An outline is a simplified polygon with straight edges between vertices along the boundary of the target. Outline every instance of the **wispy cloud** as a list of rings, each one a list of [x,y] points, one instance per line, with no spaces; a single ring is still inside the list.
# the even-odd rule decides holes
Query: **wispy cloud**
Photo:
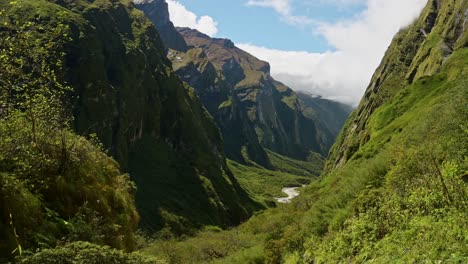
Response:
[[[246,5],[251,6],[255,6],[266,7],[274,9],[278,14],[280,14],[282,19],[286,22],[290,24],[301,25],[305,25],[312,24],[313,20],[305,16],[293,15],[292,2],[291,0],[248,0]]]
[[[291,14],[291,0],[249,0],[246,5],[255,6],[268,7],[272,8],[277,12],[283,15],[287,16],[287,15]]]

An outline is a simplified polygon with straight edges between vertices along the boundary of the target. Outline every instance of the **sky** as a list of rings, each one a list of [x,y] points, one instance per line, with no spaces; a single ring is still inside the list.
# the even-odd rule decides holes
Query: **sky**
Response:
[[[295,90],[307,92],[356,106],[359,102],[375,70],[379,64],[394,35],[415,20],[428,0],[165,0],[168,2],[171,19],[176,26],[184,26],[194,28],[213,37],[230,39],[240,48],[245,50],[255,56],[270,63],[272,76]]]

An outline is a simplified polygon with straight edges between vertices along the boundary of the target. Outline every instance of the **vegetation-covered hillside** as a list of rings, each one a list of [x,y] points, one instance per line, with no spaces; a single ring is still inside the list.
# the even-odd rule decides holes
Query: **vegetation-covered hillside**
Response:
[[[51,247],[79,240],[83,240],[98,244],[106,244],[119,249],[131,250],[135,249],[135,232],[139,218],[134,202],[135,184],[130,180],[129,175],[121,172],[118,163],[108,156],[96,137],[90,136],[89,140],[75,134],[70,127],[70,95],[72,88],[60,81],[66,60],[61,46],[69,41],[70,24],[65,24],[59,9],[55,19],[43,21],[40,17],[26,16],[21,12],[17,13],[12,10],[22,10],[24,2],[13,2],[0,5],[0,150],[0,263],[36,248]]]
[[[211,38],[189,28],[176,31],[168,19],[167,6],[164,1],[138,1],[150,20],[129,0],[18,0],[0,2],[0,262],[37,263],[231,263],[468,263],[468,134],[468,2],[464,0],[430,0],[418,19],[396,35],[375,74],[361,102],[341,130],[319,179],[311,182],[311,176],[322,172],[323,158],[348,109],[335,103],[295,92],[270,77],[268,64],[235,47],[230,40]],[[288,204],[275,204],[282,187],[305,185],[299,189],[301,195]],[[242,224],[253,212],[266,206],[274,207],[258,213]],[[335,120],[326,109],[338,112]],[[164,28],[160,37],[154,26]],[[147,232],[137,232],[138,225]]]
[[[358,109],[352,114],[333,149],[327,167],[320,180],[302,189],[302,194],[289,205],[267,210],[255,216],[236,230],[218,233],[208,232],[200,234],[207,243],[197,243],[196,259],[200,262],[227,263],[369,263],[464,263],[468,261],[468,177],[468,132],[466,124],[468,117],[468,57],[467,2],[456,0],[429,1],[419,18],[395,37],[374,77]],[[194,241],[188,240],[172,244],[182,257],[186,250]],[[147,252],[167,258],[162,252],[149,248]],[[219,254],[203,254],[214,251]],[[232,241],[223,244],[218,241]]]
[[[1,251],[19,253],[21,249],[55,245],[62,241],[84,240],[129,249],[134,248],[133,234],[138,222],[133,195],[141,220],[141,227],[151,231],[163,230],[172,234],[190,233],[204,225],[218,225],[223,227],[238,224],[260,206],[240,187],[226,163],[221,136],[212,118],[198,100],[192,88],[185,86],[172,71],[161,41],[153,25],[130,1],[108,0],[87,1],[20,0],[0,2],[0,75],[0,127],[1,133],[0,176],[0,215]],[[82,135],[99,143],[94,144],[77,135]],[[107,156],[107,152],[116,159],[117,163]],[[136,187],[129,179],[128,172]]]

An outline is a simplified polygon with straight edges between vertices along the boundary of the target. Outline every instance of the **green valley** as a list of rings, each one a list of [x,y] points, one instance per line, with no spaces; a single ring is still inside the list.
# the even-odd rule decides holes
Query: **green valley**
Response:
[[[163,0],[0,0],[0,263],[54,264],[247,263],[284,264],[321,263],[468,263],[468,2],[464,0],[430,0],[414,21],[395,35],[356,108],[334,100],[340,96],[321,96],[276,80],[291,78],[272,69],[275,65],[259,59],[223,36],[227,27],[218,35],[202,33],[205,25],[230,18],[224,13],[212,21],[206,16],[192,18],[183,1]],[[280,9],[270,1],[245,1],[239,9],[260,12],[252,7],[272,9],[282,22],[292,27],[298,24],[297,9]],[[198,28],[179,27],[182,16],[172,16],[177,11],[185,14],[184,21],[192,21]],[[292,187],[300,193],[295,199],[279,200]],[[316,56],[321,61],[342,51],[328,51]],[[385,1],[369,0],[365,4],[377,6]],[[339,8],[348,7],[344,2],[330,4],[322,2]],[[302,52],[303,60],[314,57]],[[300,68],[301,74],[315,68]],[[375,30],[389,30],[377,24]]]

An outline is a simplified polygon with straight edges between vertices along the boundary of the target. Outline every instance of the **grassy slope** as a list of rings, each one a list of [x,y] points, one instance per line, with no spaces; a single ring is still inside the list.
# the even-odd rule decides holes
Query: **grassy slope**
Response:
[[[274,152],[267,150],[268,156],[275,170],[287,173],[309,177],[315,177],[320,175],[322,171],[324,162],[323,158],[319,154],[315,153],[311,153],[307,159],[307,161],[298,160],[283,156]]]
[[[311,182],[311,178],[278,171],[272,171],[260,167],[246,166],[233,161],[228,161],[229,166],[242,187],[248,191],[250,195],[263,203],[267,205],[274,205],[274,197],[282,197],[286,195],[280,191],[282,188],[287,187],[301,186]]]
[[[275,205],[273,198],[286,196],[281,190],[285,187],[290,187],[301,186],[309,183],[319,176],[322,170],[324,161],[319,154],[313,153],[309,156],[309,161],[302,161],[283,156],[267,149],[267,153],[273,167],[272,170],[266,169],[258,165],[253,162],[249,162],[249,165],[244,165],[231,160],[227,163],[242,187],[250,193],[256,199],[266,205]]]

